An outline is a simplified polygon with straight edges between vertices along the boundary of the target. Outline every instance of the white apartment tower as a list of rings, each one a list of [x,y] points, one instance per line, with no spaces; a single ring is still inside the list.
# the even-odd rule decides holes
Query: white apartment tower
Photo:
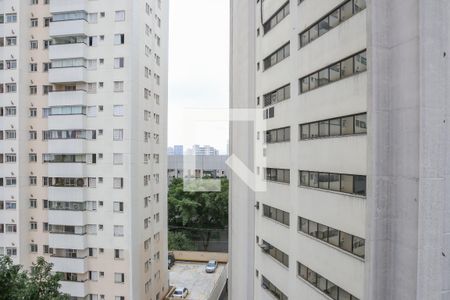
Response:
[[[54,270],[62,273],[61,291],[70,294],[73,299],[107,300],[162,299],[168,289],[167,259],[166,174],[168,19],[168,0],[0,0],[0,254],[10,255],[15,262],[28,266],[40,255],[54,264]]]
[[[230,207],[230,299],[381,300],[415,299],[420,300],[450,300],[450,194],[449,65],[450,36],[449,31],[450,2],[441,0],[231,0],[231,109],[256,109],[257,121],[231,123],[230,152],[244,162],[267,186],[266,191],[255,192],[245,184],[242,174],[231,174]]]

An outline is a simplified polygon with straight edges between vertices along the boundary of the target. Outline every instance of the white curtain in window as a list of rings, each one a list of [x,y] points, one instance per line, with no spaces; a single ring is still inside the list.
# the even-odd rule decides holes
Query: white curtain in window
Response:
[[[97,106],[88,106],[87,109],[87,116],[90,117],[95,117],[97,112]]]
[[[115,14],[115,21],[124,21],[125,19],[125,11],[123,10],[119,11],[116,11]]]
[[[123,116],[124,114],[124,105],[114,105],[113,108],[113,115],[116,116]]]

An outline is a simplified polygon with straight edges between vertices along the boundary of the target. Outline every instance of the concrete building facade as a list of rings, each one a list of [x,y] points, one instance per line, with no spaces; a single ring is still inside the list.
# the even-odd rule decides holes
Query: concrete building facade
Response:
[[[16,262],[28,267],[39,255],[54,264],[54,271],[62,273],[61,291],[70,294],[73,299],[162,299],[168,289],[167,260],[167,185],[166,181],[167,111],[168,1],[68,0],[0,0],[0,11],[0,254],[10,255]]]
[[[228,168],[226,162],[228,156],[224,155],[197,155],[193,156],[185,155],[168,155],[168,180],[170,181],[175,178],[183,178],[191,176],[197,178],[203,178],[204,176],[208,176],[213,178],[228,177]],[[185,172],[184,158],[194,162],[195,166],[195,170],[191,172]]]
[[[235,122],[230,125],[230,155],[237,155],[267,186],[266,192],[253,192],[237,174],[230,174],[230,299],[349,299],[450,299],[450,236],[448,187],[449,183],[448,77],[449,21],[450,6],[447,1],[291,0],[231,1],[231,108],[255,108],[264,126],[260,128],[251,122]],[[254,160],[261,147],[266,163]]]

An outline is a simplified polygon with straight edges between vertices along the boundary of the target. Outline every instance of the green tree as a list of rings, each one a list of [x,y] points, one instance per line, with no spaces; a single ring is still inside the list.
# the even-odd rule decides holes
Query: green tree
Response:
[[[169,213],[168,222],[170,227],[185,227],[198,229],[199,235],[203,243],[204,250],[208,249],[210,239],[214,229],[225,229],[228,225],[228,179],[225,178],[221,179],[221,188],[220,192],[213,192],[209,191],[201,192],[194,192],[184,191],[183,186],[183,179],[173,179],[169,187],[168,198],[168,207]],[[204,183],[202,183],[204,188]]]
[[[31,265],[30,272],[24,271],[21,265],[14,265],[11,259],[7,256],[0,256],[0,300],[67,300],[71,298],[67,295],[63,294],[58,291],[60,284],[59,285],[60,275],[52,273],[52,265],[44,260],[44,258],[40,257]]]
[[[183,251],[191,251],[195,250],[195,246],[191,239],[184,233],[182,232],[173,231],[169,231],[168,236],[168,249],[172,251],[174,250]]]

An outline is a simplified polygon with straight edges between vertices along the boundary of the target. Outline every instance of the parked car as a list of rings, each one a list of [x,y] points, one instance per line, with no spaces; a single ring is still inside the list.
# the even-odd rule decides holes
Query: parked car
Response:
[[[175,257],[173,253],[174,252],[169,252],[168,255],[168,269],[172,269],[171,268],[175,263]]]
[[[205,268],[205,271],[208,273],[214,273],[216,270],[218,266],[218,264],[216,260],[210,260],[207,264]]]
[[[173,298],[177,298],[182,299],[186,298],[188,294],[188,289],[186,288],[176,288],[173,294],[172,295]]]

